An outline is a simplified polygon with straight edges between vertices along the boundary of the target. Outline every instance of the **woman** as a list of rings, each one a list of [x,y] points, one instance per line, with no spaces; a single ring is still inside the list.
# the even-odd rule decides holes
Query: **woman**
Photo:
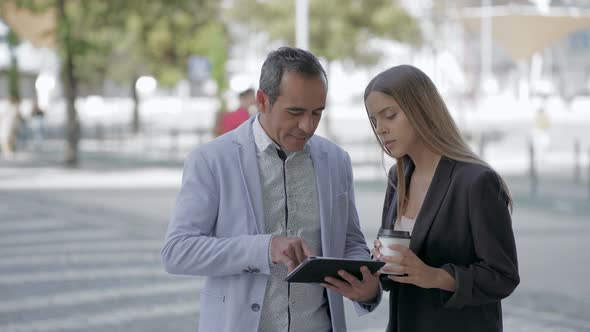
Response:
[[[397,163],[390,171],[383,212],[383,228],[411,231],[410,248],[390,246],[402,256],[382,256],[379,250],[381,243],[375,240],[374,256],[384,261],[400,265],[385,268],[381,276],[384,289],[390,291],[390,303],[388,331],[502,331],[501,300],[511,294],[519,283],[516,250],[510,215],[512,203],[508,188],[500,176],[472,152],[461,136],[434,84],[423,72],[412,66],[404,65],[391,68],[377,75],[367,86],[364,97],[366,109],[375,134],[385,153],[396,159]],[[407,274],[398,276],[386,273]]]

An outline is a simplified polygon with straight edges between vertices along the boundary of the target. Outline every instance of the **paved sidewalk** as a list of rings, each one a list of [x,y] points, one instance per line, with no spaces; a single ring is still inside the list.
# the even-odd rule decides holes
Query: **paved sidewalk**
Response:
[[[180,157],[167,159],[136,154],[117,154],[100,151],[84,152],[82,168],[66,169],[59,165],[61,154],[49,150],[41,154],[24,155],[14,162],[0,161],[0,292],[0,331],[194,331],[199,314],[198,301],[202,278],[170,276],[163,271],[159,257],[159,250],[180,181],[182,164]],[[522,281],[516,292],[504,302],[504,331],[590,331],[590,288],[587,282],[590,269],[585,262],[590,261],[590,207],[585,184],[573,182],[567,175],[544,173],[541,177],[538,196],[530,197],[528,178],[521,176],[506,177],[515,199],[514,223]],[[369,243],[378,230],[385,182],[381,181],[359,181],[355,184],[361,225]],[[349,330],[365,332],[382,331],[387,322],[387,305],[385,300],[376,313],[357,318],[350,305],[346,305]]]
[[[79,167],[72,169],[63,166],[63,141],[50,141],[41,149],[30,149],[19,154],[14,162],[0,159],[0,182],[4,188],[21,189],[51,189],[68,188],[72,189],[85,187],[104,188],[168,187],[179,185],[183,164],[187,151],[171,153],[167,149],[145,151],[141,149],[142,143],[136,140],[127,143],[122,146],[115,141],[102,144],[92,141],[82,144]],[[516,205],[536,207],[580,215],[590,216],[590,169],[584,164],[580,170],[580,179],[574,180],[573,165],[554,165],[548,162],[539,171],[535,196],[527,171],[499,170],[505,178],[514,197]],[[379,191],[385,180],[386,172],[382,167],[367,167],[362,165],[355,168],[355,179],[369,186],[373,186]]]

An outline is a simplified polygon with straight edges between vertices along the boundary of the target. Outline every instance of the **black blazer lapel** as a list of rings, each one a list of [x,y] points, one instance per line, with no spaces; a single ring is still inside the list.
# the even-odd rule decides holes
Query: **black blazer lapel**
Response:
[[[382,218],[382,229],[393,229],[395,222],[397,218],[397,204],[398,192],[397,187],[399,182],[396,175],[395,164],[392,169],[392,172],[389,178],[392,183],[395,187],[393,190],[393,195],[387,198],[388,200],[389,207],[387,215]],[[409,157],[405,157],[404,161],[405,165],[404,171],[406,188],[408,188],[411,177],[415,167],[413,163]]]
[[[381,229],[393,229],[394,225],[395,217],[397,214],[397,190],[393,188],[397,188],[397,178],[392,177],[388,178],[391,182],[388,186],[388,191],[385,198],[386,210],[384,210],[384,214],[382,217],[382,224]]]
[[[442,202],[447,192],[453,170],[456,163],[455,161],[442,157],[438,165],[417,218],[412,233],[410,248],[414,253],[418,255],[426,237],[435,218]]]

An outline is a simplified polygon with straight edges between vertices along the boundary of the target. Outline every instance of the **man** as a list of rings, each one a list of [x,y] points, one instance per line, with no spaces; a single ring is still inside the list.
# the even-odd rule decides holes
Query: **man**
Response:
[[[224,115],[222,119],[220,135],[235,129],[244,122],[247,121],[250,116],[250,110],[255,104],[255,94],[253,89],[249,88],[239,94],[239,108],[234,111]]]
[[[312,255],[364,259],[369,259],[369,252],[360,229],[354,198],[351,163],[348,154],[331,142],[314,135],[325,106],[327,91],[327,77],[318,60],[308,51],[284,47],[270,53],[263,65],[256,100],[260,112],[235,130],[194,150],[186,161],[181,189],[162,251],[163,262],[168,273],[207,276],[201,295],[199,331],[346,331],[342,294],[355,301],[355,307],[360,314],[372,311],[381,299],[378,278],[363,268],[363,281],[345,273],[346,282],[331,281],[340,294],[316,284],[289,284],[284,281],[286,274],[307,257]]]

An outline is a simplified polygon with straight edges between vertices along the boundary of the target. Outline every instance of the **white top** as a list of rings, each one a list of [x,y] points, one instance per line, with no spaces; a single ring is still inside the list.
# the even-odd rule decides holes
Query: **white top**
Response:
[[[415,222],[415,219],[411,219],[405,216],[402,216],[400,221],[395,223],[394,228],[394,230],[402,231],[406,231],[410,233],[411,236],[412,232]]]

